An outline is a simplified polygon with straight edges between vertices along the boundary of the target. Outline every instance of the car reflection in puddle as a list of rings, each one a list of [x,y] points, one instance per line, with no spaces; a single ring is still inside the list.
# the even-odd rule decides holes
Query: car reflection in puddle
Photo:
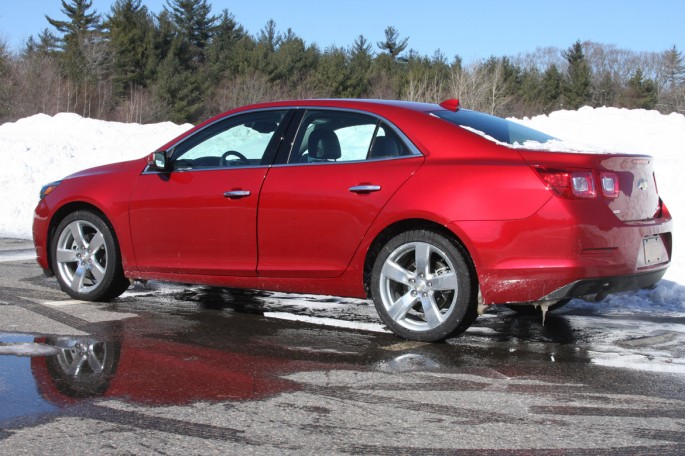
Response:
[[[61,352],[54,356],[31,358],[31,369],[41,395],[51,403],[65,405],[74,403],[83,398],[100,397],[121,398],[131,402],[148,405],[180,405],[200,401],[249,400],[260,399],[297,388],[297,384],[279,377],[295,370],[302,371],[302,364],[294,365],[288,361],[186,345],[170,341],[139,338],[124,338],[120,340],[97,340],[89,337],[77,338],[43,338],[36,341],[58,347]]]

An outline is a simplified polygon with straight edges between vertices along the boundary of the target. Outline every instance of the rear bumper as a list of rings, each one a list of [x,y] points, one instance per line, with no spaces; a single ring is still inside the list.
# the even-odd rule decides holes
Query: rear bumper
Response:
[[[663,269],[640,273],[622,276],[587,279],[579,280],[564,286],[543,297],[540,301],[556,301],[569,298],[588,296],[588,295],[602,297],[608,294],[650,287],[657,283],[663,276],[668,268]]]

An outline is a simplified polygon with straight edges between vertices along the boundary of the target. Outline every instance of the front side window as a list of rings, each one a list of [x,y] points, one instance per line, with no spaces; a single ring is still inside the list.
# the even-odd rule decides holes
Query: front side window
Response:
[[[303,117],[289,158],[288,163],[315,163],[361,161],[370,159],[389,158],[413,154],[410,150],[393,130],[386,124],[373,116],[352,112],[325,110],[308,110]]]
[[[271,142],[287,111],[265,111],[234,116],[211,125],[195,134],[181,143],[175,148],[172,161],[174,170],[183,170],[215,168],[242,166],[256,166],[261,165],[270,147],[274,147]]]

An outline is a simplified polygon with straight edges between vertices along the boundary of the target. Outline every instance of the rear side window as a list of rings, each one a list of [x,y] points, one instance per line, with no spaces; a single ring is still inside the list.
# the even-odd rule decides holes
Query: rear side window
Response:
[[[411,151],[390,126],[375,117],[355,112],[328,110],[307,110],[302,120],[289,158],[288,163],[311,163],[342,162],[389,158],[412,155]]]
[[[522,144],[528,141],[532,141],[542,143],[555,139],[555,138],[542,132],[524,126],[495,116],[479,112],[461,109],[455,112],[443,110],[433,112],[434,115],[457,125],[475,130],[484,134],[500,142],[510,144]]]

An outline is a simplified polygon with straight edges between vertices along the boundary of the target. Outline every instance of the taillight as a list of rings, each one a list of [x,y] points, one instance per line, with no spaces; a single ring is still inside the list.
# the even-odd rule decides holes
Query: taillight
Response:
[[[593,175],[591,171],[579,170],[567,170],[537,167],[536,170],[547,187],[558,196],[566,198],[592,198],[596,197],[597,193],[595,188]]]
[[[604,171],[600,173],[600,181],[603,195],[608,198],[617,198],[620,192],[618,175],[616,173]]]

